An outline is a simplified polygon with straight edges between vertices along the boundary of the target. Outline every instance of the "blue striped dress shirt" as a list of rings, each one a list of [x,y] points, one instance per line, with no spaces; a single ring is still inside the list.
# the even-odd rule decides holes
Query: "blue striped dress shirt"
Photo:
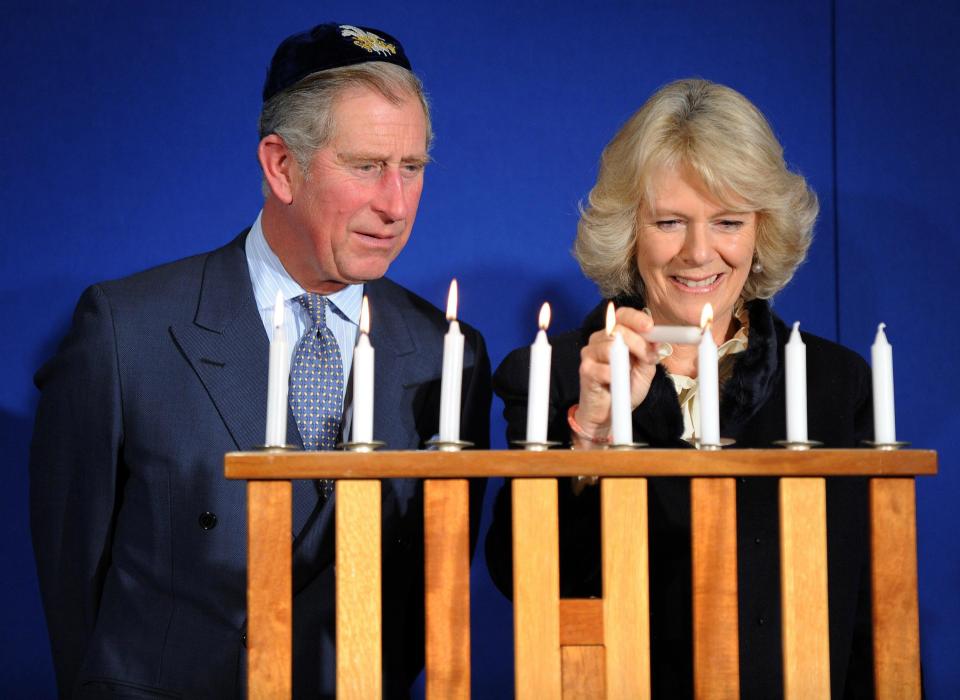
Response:
[[[286,337],[292,356],[300,338],[310,324],[309,314],[295,299],[306,291],[288,274],[279,259],[266,242],[261,223],[262,211],[251,228],[245,243],[246,256],[256,304],[269,340],[273,337],[273,316],[276,293],[278,289],[282,291],[285,302],[285,327]],[[363,285],[349,285],[343,289],[327,296],[329,303],[326,321],[338,344],[343,362],[345,386],[349,384],[353,350],[358,334],[363,291]]]

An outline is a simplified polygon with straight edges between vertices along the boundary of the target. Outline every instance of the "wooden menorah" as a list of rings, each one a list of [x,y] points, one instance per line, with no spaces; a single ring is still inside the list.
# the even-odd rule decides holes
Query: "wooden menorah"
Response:
[[[914,476],[936,474],[937,454],[930,451],[828,450],[792,451],[772,450],[679,450],[522,452],[518,451],[418,452],[267,452],[227,454],[226,478],[248,480],[248,693],[251,698],[289,698],[291,691],[291,479],[337,479],[336,516],[337,695],[342,698],[381,698],[380,479],[424,478],[426,653],[427,698],[466,698],[470,696],[469,513],[467,478],[512,477],[516,687],[516,698],[571,697],[644,698],[650,694],[647,508],[647,478],[669,476],[691,478],[694,692],[701,698],[739,698],[735,477],[776,477],[780,479],[781,600],[785,698],[830,697],[825,477],[870,477],[871,560],[875,691],[878,698],[920,698],[920,672]],[[560,600],[559,593],[557,479],[586,474],[600,476],[604,591],[602,599]]]

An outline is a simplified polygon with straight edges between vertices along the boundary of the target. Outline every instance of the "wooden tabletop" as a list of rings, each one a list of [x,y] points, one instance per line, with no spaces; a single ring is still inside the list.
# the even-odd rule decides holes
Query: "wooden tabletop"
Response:
[[[931,450],[820,449],[801,451],[778,449],[727,449],[717,452],[689,450],[640,449],[632,451],[598,450],[589,451],[555,450],[540,452],[513,450],[471,450],[460,452],[423,451],[334,452],[274,451],[236,452],[225,454],[225,476],[231,479],[265,480],[330,478],[335,479],[516,477],[592,475],[606,477],[643,476],[647,477],[778,476],[902,476],[933,475],[937,473],[937,453]]]

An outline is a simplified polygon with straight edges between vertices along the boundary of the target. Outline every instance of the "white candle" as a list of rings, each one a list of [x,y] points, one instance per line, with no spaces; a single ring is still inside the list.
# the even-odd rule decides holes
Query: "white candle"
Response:
[[[352,441],[358,443],[370,443],[373,439],[374,364],[374,350],[369,341],[369,331],[370,325],[368,300],[365,294],[362,303],[360,322],[360,334],[353,354],[353,401],[352,424]]]
[[[702,322],[703,331],[698,350],[698,394],[700,433],[699,438],[701,445],[720,445],[719,424],[718,350],[711,331],[713,314],[711,305],[707,303],[703,309]]]
[[[620,332],[614,332],[616,321],[614,305],[611,301],[607,306],[606,325],[606,333],[613,338],[611,345],[609,358],[611,374],[610,390],[611,400],[611,428],[613,444],[625,445],[633,443],[632,411],[630,385],[630,363],[629,352]]]
[[[267,410],[265,438],[265,445],[269,447],[278,447],[286,444],[286,429],[287,425],[289,370],[290,356],[284,327],[285,319],[283,294],[279,289],[276,294],[273,323],[273,335],[270,343],[269,358]]]
[[[807,423],[806,349],[799,332],[799,322],[795,322],[789,341],[785,348],[787,441],[793,443],[802,443],[808,441]]]
[[[891,444],[896,442],[893,371],[892,360],[892,348],[887,339],[884,331],[885,323],[879,323],[874,343],[871,348],[873,396],[874,430],[874,442],[882,444]]]
[[[547,339],[546,332],[550,319],[550,308],[548,303],[544,303],[541,308],[539,318],[539,331],[531,348],[531,353],[528,394],[527,428],[526,441],[533,443],[545,443],[547,438],[551,363],[552,359],[552,348]]]
[[[701,329],[693,326],[655,326],[648,331],[641,333],[645,340],[649,342],[661,342],[675,344],[682,344],[695,345],[699,343],[701,339]]]
[[[449,286],[446,317],[450,322],[448,332],[444,339],[444,347],[442,367],[439,435],[440,441],[453,442],[459,441],[460,420],[461,388],[463,367],[464,337],[460,330],[457,319],[458,288],[455,278]]]

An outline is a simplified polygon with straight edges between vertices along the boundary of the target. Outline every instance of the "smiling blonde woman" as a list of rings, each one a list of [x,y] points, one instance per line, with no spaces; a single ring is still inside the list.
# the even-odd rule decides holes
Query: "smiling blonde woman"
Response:
[[[786,168],[781,146],[761,112],[737,91],[705,80],[677,80],[658,91],[627,121],[603,152],[598,179],[583,210],[573,251],[585,274],[595,282],[605,300],[586,317],[580,329],[554,336],[548,438],[578,449],[595,449],[610,442],[610,338],[603,328],[606,301],[615,301],[617,327],[629,349],[634,439],[659,447],[686,448],[699,433],[696,346],[649,343],[642,335],[656,325],[698,325],[704,304],[714,307],[713,336],[720,350],[720,433],[741,447],[766,447],[785,436],[785,392],[782,359],[790,329],[772,312],[768,299],[787,284],[806,255],[819,207],[804,178]],[[780,633],[777,485],[774,480],[746,479],[737,483],[741,691],[744,698],[779,697],[783,690]],[[692,697],[689,482],[684,479],[650,479],[649,500],[652,685],[654,697]],[[867,496],[862,482],[827,480],[831,673],[834,698],[872,695],[867,554]],[[852,447],[871,436],[870,376],[865,362],[857,354],[825,339],[803,333],[807,359],[810,438],[832,447]],[[601,594],[598,490],[566,484],[560,490],[561,596],[582,597]],[[525,434],[529,349],[521,348],[508,355],[495,374],[494,389],[503,400],[509,440]],[[509,597],[511,584],[509,488],[500,491],[486,547],[488,566],[499,588]]]

